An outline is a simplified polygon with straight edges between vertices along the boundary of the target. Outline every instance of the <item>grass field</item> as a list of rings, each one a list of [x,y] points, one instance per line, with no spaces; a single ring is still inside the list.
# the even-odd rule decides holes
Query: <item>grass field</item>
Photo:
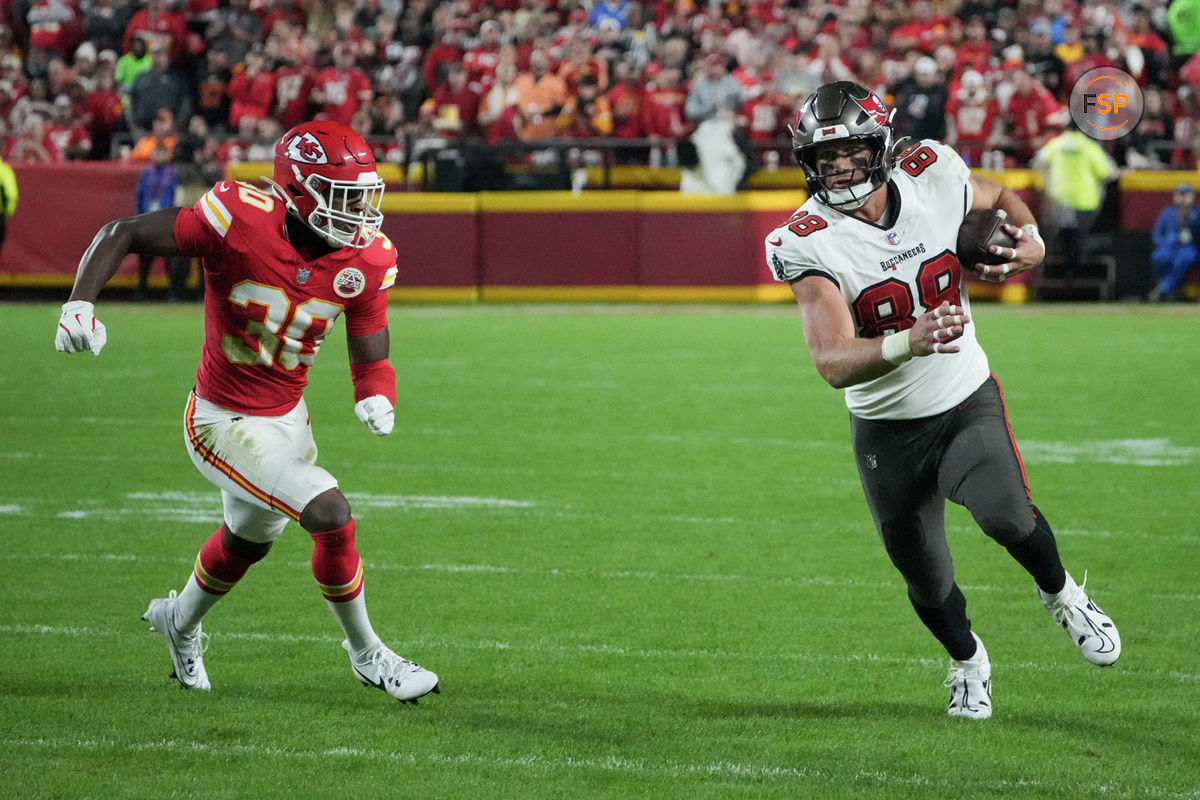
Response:
[[[388,643],[442,675],[442,694],[405,707],[355,681],[308,566],[310,541],[294,526],[205,621],[212,693],[182,692],[170,679],[166,648],[139,618],[151,598],[183,585],[198,547],[219,522],[219,497],[185,456],[180,418],[199,352],[202,319],[198,307],[101,305],[110,340],[100,359],[53,352],[57,305],[0,304],[0,523],[4,546],[0,616],[0,794],[8,797],[785,798],[1200,798],[1200,665],[1197,660],[1200,475],[1200,316],[1194,307],[977,306],[979,333],[1003,386],[1036,500],[1057,530],[1066,565],[1119,623],[1126,651],[1112,670],[1088,665],[1037,602],[1031,580],[956,507],[947,520],[969,612],[993,659],[995,717],[982,723],[945,715],[946,656],[915,618],[873,529],[853,465],[843,398],[815,375],[791,307],[395,307],[391,331],[401,393],[394,436],[375,440],[355,421],[341,328],[326,343],[307,394],[322,459],[354,502],[372,620]]]

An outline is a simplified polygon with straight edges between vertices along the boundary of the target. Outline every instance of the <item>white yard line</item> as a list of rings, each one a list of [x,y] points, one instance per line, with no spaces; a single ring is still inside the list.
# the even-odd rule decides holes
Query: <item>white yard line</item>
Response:
[[[913,773],[895,774],[880,770],[858,770],[848,774],[809,766],[789,766],[726,761],[700,762],[630,758],[617,755],[602,757],[547,756],[536,752],[519,755],[495,755],[471,752],[406,752],[362,747],[292,748],[250,743],[224,744],[186,740],[120,740],[113,738],[55,738],[7,737],[0,740],[5,748],[39,751],[95,752],[110,751],[133,753],[156,752],[180,756],[195,755],[226,759],[242,756],[280,758],[318,764],[333,759],[367,760],[395,767],[417,767],[423,765],[438,767],[468,766],[523,770],[538,773],[584,770],[670,778],[717,777],[804,784],[838,782],[839,791],[847,789],[845,781],[891,786],[912,785],[926,787],[935,795],[955,795],[963,790],[962,778],[954,775],[928,777]],[[1102,796],[1108,798],[1154,798],[1158,800],[1196,800],[1200,792],[1169,792],[1158,786],[1124,787],[1110,783],[1088,784],[1070,782],[1065,791],[1072,796]],[[1022,778],[984,781],[973,789],[988,789],[995,793],[1044,787],[1042,780]]]
[[[410,653],[459,650],[507,653],[525,653],[572,658],[591,656],[639,659],[687,659],[696,660],[733,659],[743,662],[766,661],[772,663],[790,662],[834,669],[863,664],[918,670],[941,669],[945,664],[945,658],[914,658],[865,653],[849,655],[810,651],[798,645],[795,649],[769,653],[761,650],[734,651],[688,648],[639,648],[600,642],[567,644],[543,641],[516,642],[443,638],[408,638],[389,643],[394,647]],[[61,636],[86,639],[115,638],[126,640],[141,637],[144,631],[134,626],[107,628],[22,624],[18,625],[0,625],[0,636]],[[324,644],[335,646],[343,637],[278,633],[223,631],[208,631],[211,642],[218,643],[223,640],[261,642],[277,645]],[[1148,668],[1127,667],[1106,672],[1113,680],[1142,679],[1151,676],[1182,684],[1200,684],[1200,673]],[[1085,667],[1069,653],[1061,661],[1050,663],[1007,661],[1001,666],[1011,676],[1019,670],[1066,675],[1074,674]]]

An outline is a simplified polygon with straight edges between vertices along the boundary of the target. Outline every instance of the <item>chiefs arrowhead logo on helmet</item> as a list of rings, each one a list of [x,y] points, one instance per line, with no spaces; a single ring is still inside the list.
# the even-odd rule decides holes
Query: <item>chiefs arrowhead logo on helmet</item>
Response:
[[[319,140],[312,133],[306,132],[294,138],[287,145],[287,156],[293,160],[311,164],[324,164],[329,162],[326,152]]]

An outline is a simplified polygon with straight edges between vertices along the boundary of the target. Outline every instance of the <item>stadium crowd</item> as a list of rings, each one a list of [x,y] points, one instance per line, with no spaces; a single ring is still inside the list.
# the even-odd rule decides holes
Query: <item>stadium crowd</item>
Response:
[[[1200,161],[1200,52],[1200,0],[1152,4],[1111,0],[883,0],[559,0],[225,0],[13,0],[0,6],[0,153],[6,160],[149,159],[156,145],[166,146],[176,162],[209,177],[231,162],[268,159],[280,132],[307,118],[338,120],[369,137],[380,160],[406,164],[420,143],[472,136],[486,142],[611,138],[615,152],[628,161],[646,160],[649,149],[620,148],[620,140],[678,142],[711,116],[734,120],[742,146],[776,164],[789,153],[787,125],[804,97],[828,80],[856,79],[895,105],[898,134],[941,139],[956,146],[972,166],[1021,166],[1069,121],[1065,103],[1074,80],[1094,66],[1115,65],[1135,76],[1145,93],[1145,116],[1134,134],[1107,145],[1120,165],[1130,167],[1195,169]]]

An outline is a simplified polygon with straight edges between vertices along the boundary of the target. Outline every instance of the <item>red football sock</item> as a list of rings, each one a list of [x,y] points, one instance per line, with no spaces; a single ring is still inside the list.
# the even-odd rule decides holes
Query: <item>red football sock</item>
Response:
[[[254,562],[244,556],[226,549],[223,543],[224,526],[221,526],[203,545],[195,562],[194,571],[195,582],[206,592],[218,596],[223,596],[241,579]]]
[[[310,534],[315,544],[312,556],[312,568],[314,576],[326,600],[332,603],[346,603],[358,597],[363,587],[361,558],[354,544],[355,521],[352,517],[345,525],[335,530]]]

